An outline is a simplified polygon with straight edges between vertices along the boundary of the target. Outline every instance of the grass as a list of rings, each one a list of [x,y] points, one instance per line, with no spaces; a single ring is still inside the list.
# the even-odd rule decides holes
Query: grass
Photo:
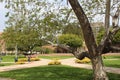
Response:
[[[104,58],[104,65],[108,67],[111,67],[120,68],[120,59],[118,60],[105,60]]]
[[[74,56],[39,56],[39,58],[52,59],[65,59],[70,58],[74,58]]]
[[[15,56],[16,55],[5,55],[7,56],[2,56],[2,62],[14,62]],[[18,56],[19,58],[24,57],[24,55],[20,55]]]
[[[6,66],[13,65],[15,63],[0,63],[0,66]]]
[[[107,55],[109,56],[103,56],[104,64],[105,66],[110,67],[120,68],[120,55],[113,55],[115,56],[109,55],[111,56]]]
[[[103,59],[120,59],[120,55],[116,56],[103,56]]]
[[[2,56],[2,62],[14,62],[14,56],[12,55],[8,55],[6,56]]]
[[[0,73],[0,77],[13,78],[11,79],[22,80],[92,80],[92,71],[90,70],[85,69],[77,68],[66,66],[44,66],[40,67],[37,67],[25,69],[16,70],[5,72]],[[110,74],[108,75],[110,78],[110,80],[120,80],[120,74]]]

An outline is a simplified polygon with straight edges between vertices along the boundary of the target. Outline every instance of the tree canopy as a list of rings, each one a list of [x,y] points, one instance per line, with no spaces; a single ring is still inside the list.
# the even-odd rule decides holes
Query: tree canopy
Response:
[[[56,1],[58,2],[52,1],[54,2],[50,2],[46,0],[40,0],[42,1],[37,0],[25,1],[27,0],[13,1],[9,0],[4,2],[7,4],[5,6],[8,10],[6,17],[8,17],[8,20],[6,21],[7,27],[4,31],[3,34],[4,37],[3,37],[6,42],[6,44],[9,48],[10,47],[14,48],[17,43],[19,49],[27,51],[32,50],[33,47],[37,45],[40,45],[46,42],[43,41],[50,41],[55,44],[58,33],[59,34],[62,34],[65,27],[67,25],[70,23],[73,16],[71,15],[70,17],[69,15],[71,11],[71,9],[66,7],[67,6],[61,6],[63,5],[62,2]],[[72,19],[73,23],[76,23],[73,21]]]
[[[58,40],[59,44],[63,44],[67,45],[71,47],[78,48],[76,47],[81,47],[82,45],[82,39],[76,35],[74,34],[62,34],[62,35],[58,37]]]

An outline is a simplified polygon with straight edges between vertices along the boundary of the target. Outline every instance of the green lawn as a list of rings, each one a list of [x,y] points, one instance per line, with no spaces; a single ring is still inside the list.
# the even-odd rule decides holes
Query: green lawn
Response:
[[[66,66],[44,66],[40,67],[37,67],[25,69],[16,70],[5,72],[0,73],[0,77],[13,78],[11,79],[22,80],[92,80],[92,71],[90,70],[85,69],[77,68]],[[119,75],[117,74],[109,74],[110,80],[120,80],[120,73]]]
[[[0,66],[5,66],[14,65],[14,63],[0,63]]]
[[[120,68],[120,55],[110,56],[112,55],[108,56],[104,56],[103,58],[105,67],[106,66],[109,67],[113,67]]]
[[[108,67],[113,67],[120,68],[120,59],[116,60],[108,60],[104,59],[104,65]]]
[[[14,56],[12,55],[8,55],[6,56],[2,56],[2,62],[14,62]]]
[[[103,56],[103,59],[120,59],[120,55],[116,56],[118,55],[114,56]]]
[[[74,56],[39,56],[39,58],[52,59],[65,59],[70,58],[74,58]]]
[[[14,62],[15,56],[16,55],[5,55],[7,56],[2,56],[2,62]],[[19,58],[24,57],[24,55],[18,55]]]

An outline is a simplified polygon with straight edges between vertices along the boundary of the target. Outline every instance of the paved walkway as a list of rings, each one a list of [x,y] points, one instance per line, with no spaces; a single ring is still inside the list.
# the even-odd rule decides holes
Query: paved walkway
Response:
[[[75,61],[75,58],[68,58],[70,59],[59,60],[61,61],[63,65],[68,65],[69,66],[83,68],[88,69],[92,69],[92,66],[88,64],[81,64],[75,63],[74,59]],[[106,67],[105,66],[105,70],[110,73],[120,74],[120,68]]]
[[[0,67],[0,72],[13,70],[18,69],[27,68],[41,66],[48,65],[48,64],[51,60],[46,59],[42,59],[39,61],[31,62],[26,64],[18,65],[14,65],[8,66]],[[63,65],[68,65],[69,66],[83,68],[88,69],[92,69],[92,66],[87,64],[81,64],[75,63],[74,59],[75,61],[75,58],[70,58],[68,59],[64,59],[60,60]],[[108,72],[113,73],[120,74],[120,68],[104,67],[106,68],[104,69]]]
[[[0,78],[0,80],[14,80],[16,79],[4,78]]]
[[[18,69],[27,68],[41,66],[48,65],[48,62],[52,61],[47,59],[46,59],[42,59],[39,61],[29,62],[29,63],[17,65],[6,66],[0,67],[0,72],[13,70]]]

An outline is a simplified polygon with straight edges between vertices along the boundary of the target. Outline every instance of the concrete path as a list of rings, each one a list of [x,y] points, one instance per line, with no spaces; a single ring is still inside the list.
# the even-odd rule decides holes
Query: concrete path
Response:
[[[4,78],[0,78],[0,80],[14,80],[16,79]]]
[[[88,69],[92,69],[92,66],[88,64],[81,64],[75,63],[75,58],[68,58],[70,59],[59,60],[61,61],[63,65],[68,65],[69,66],[83,68]],[[110,73],[120,74],[120,68],[106,67],[105,66],[105,70]]]
[[[39,61],[31,62],[26,64],[18,65],[14,65],[8,66],[0,67],[0,72],[13,70],[18,69],[27,68],[41,66],[48,65],[48,64],[51,60],[46,59],[42,59]],[[83,68],[88,69],[92,69],[92,66],[87,64],[81,64],[75,63],[74,59],[75,61],[75,58],[70,58],[68,59],[64,59],[60,60],[63,66],[64,65],[68,65],[69,66]],[[119,68],[105,67],[105,69],[106,71],[111,73],[120,74],[120,68]]]
[[[12,65],[8,66],[0,67],[0,72],[13,70],[18,69],[27,68],[41,66],[48,65],[48,62],[52,61],[47,59],[42,59],[39,61],[29,62],[25,64],[16,65]]]

